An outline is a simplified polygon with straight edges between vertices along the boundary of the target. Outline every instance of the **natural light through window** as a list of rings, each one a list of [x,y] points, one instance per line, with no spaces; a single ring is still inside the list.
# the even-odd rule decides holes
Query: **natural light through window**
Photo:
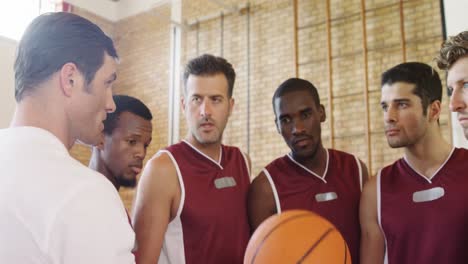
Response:
[[[12,1],[0,0],[0,36],[1,36],[18,41],[21,37],[28,24],[36,17],[40,14],[48,12],[54,11],[57,0],[14,0]]]

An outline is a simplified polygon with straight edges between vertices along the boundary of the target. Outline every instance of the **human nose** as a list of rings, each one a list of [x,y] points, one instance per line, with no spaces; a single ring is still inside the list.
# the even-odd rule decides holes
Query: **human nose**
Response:
[[[388,106],[387,110],[384,113],[384,122],[387,123],[395,123],[397,120],[397,112],[394,108],[393,106]]]
[[[106,111],[107,113],[111,113],[115,111],[116,109],[116,105],[113,99],[112,90],[110,89],[108,89],[106,96]]]
[[[144,145],[145,144],[139,144],[139,145],[136,149],[135,154],[134,152],[134,157],[138,159],[143,160],[145,158],[146,154],[146,149]]]
[[[465,101],[464,98],[465,95],[463,90],[455,88],[453,91],[451,96],[450,99],[449,107],[452,112],[459,112],[464,110],[467,106]]]
[[[200,115],[203,117],[210,117],[212,113],[212,108],[208,100],[204,100],[202,104],[200,106]]]
[[[294,135],[301,134],[305,132],[305,128],[304,125],[303,120],[299,119],[295,119],[293,123],[293,133]]]

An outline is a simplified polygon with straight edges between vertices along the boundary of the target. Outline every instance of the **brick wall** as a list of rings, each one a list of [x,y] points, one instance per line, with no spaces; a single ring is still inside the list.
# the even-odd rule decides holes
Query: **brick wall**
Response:
[[[170,6],[166,4],[144,13],[124,19],[114,23],[93,15],[86,11],[75,7],[73,12],[87,18],[99,25],[106,33],[112,36],[120,59],[117,73],[118,77],[114,87],[114,93],[133,96],[143,101],[150,109],[153,115],[153,127],[152,142],[148,149],[145,162],[150,158],[160,149],[167,145],[168,131],[167,127],[168,119],[168,102],[170,47]],[[90,151],[88,147],[76,144],[70,153],[84,164],[89,164]],[[126,188],[121,188],[120,193],[126,207],[130,209],[133,198],[134,190]]]
[[[152,125],[153,124],[152,142],[148,149],[145,162],[155,154],[160,149],[166,146],[168,139],[168,105],[170,46],[170,16],[171,12],[170,5],[167,4],[142,14],[121,20],[116,23],[116,47],[121,59],[118,72],[118,78],[115,86],[115,93],[125,94],[133,96],[143,101],[150,109],[153,115]],[[130,209],[133,198],[134,190],[123,188],[120,192],[125,204]]]
[[[298,0],[298,49],[299,77],[310,80],[318,87],[322,102],[327,110],[328,120],[322,124],[322,134],[325,146],[331,147],[330,123],[333,118],[333,140],[335,148],[357,154],[368,165],[365,114],[365,92],[369,98],[369,118],[372,173],[401,156],[401,149],[389,149],[383,132],[383,122],[380,107],[380,73],[403,60],[399,1],[365,1],[368,67],[368,87],[365,89],[361,1],[330,0],[330,14],[332,86],[332,96],[330,100],[328,79],[326,1],[316,0]],[[276,87],[286,78],[295,76],[293,0],[250,1],[250,86],[250,112],[247,113],[246,29],[247,11],[221,17],[222,7],[214,5],[212,1],[202,0],[183,1],[183,16],[189,22],[201,21],[185,30],[184,62],[198,54],[208,52],[219,55],[222,49],[225,57],[233,63],[239,76],[235,88],[236,107],[225,133],[224,143],[238,145],[245,151],[249,140],[254,174],[274,158],[289,151],[276,131],[273,121],[274,116],[271,107],[271,97]],[[414,0],[403,2],[403,20],[407,61],[421,61],[431,64],[442,39],[439,0]],[[443,98],[445,106],[441,119],[441,129],[446,139],[450,140],[447,98]],[[225,1],[226,5],[243,6],[246,1]],[[328,105],[331,100],[334,112],[329,112]],[[221,33],[221,22],[224,18],[224,33]],[[181,136],[185,133],[186,127],[181,125]],[[250,129],[247,128],[247,119],[250,119]]]
[[[250,10],[243,10],[239,13],[224,15],[224,29],[223,40],[221,44],[221,13],[223,9],[219,6],[209,5],[208,1],[183,1],[183,16],[188,22],[215,16],[215,18],[207,21],[202,21],[198,24],[188,28],[185,32],[186,44],[183,51],[183,63],[196,56],[198,46],[198,55],[206,52],[220,55],[223,49],[223,56],[232,63],[237,72],[237,77],[233,95],[236,105],[224,134],[224,143],[238,146],[245,152],[249,151],[253,166],[252,173],[256,176],[260,169],[275,157],[286,152],[287,148],[276,131],[271,103],[271,96],[278,85],[284,80],[294,74],[294,51],[292,47],[293,23],[290,1],[251,1]],[[247,71],[247,27],[248,19],[250,19],[250,75]],[[247,78],[250,78],[250,111],[248,112],[248,103]],[[240,6],[246,2],[243,1],[228,1],[224,3]],[[181,135],[186,134],[186,127],[181,125]],[[210,6],[205,11],[204,6]]]
[[[377,0],[365,0],[368,64],[367,71],[368,87],[365,87],[365,77],[361,4],[360,0],[330,0],[331,63],[333,82],[330,99],[328,78],[326,2],[321,0],[298,0],[298,76],[310,80],[318,87],[322,102],[327,110],[328,120],[322,124],[322,135],[325,146],[331,147],[330,125],[332,118],[334,127],[333,140],[335,148],[354,153],[368,164],[365,117],[365,92],[369,98],[371,162],[373,174],[381,167],[393,161],[401,155],[401,150],[389,148],[383,133],[383,122],[380,107],[380,73],[403,60],[399,1]],[[190,58],[206,53],[224,56],[235,66],[237,77],[234,92],[236,105],[225,132],[224,143],[238,146],[251,155],[254,176],[270,161],[287,152],[288,148],[276,131],[271,103],[271,96],[278,85],[286,79],[295,75],[294,48],[294,12],[292,0],[250,0],[250,7],[239,12],[230,13],[210,0],[182,0],[182,12],[184,21],[187,25],[183,28],[181,57],[183,66]],[[166,4],[144,13],[113,23],[95,17],[81,10],[76,11],[96,22],[114,37],[121,59],[115,91],[138,97],[148,104],[155,116],[153,142],[148,152],[148,158],[167,143],[170,36],[170,6]],[[442,39],[439,0],[412,0],[403,2],[404,39],[407,61],[421,61],[431,64]],[[450,135],[447,97],[444,96],[441,129],[446,139],[450,141]],[[73,154],[85,163],[89,154],[79,146],[73,149]],[[185,118],[180,114],[180,137],[186,136]],[[232,0],[222,2],[228,5],[245,7],[246,1]],[[247,23],[250,18],[250,60],[248,64]],[[132,192],[123,190],[123,197],[128,207],[132,198]],[[331,100],[333,107],[332,113],[327,108]],[[251,85],[248,91],[248,79]]]

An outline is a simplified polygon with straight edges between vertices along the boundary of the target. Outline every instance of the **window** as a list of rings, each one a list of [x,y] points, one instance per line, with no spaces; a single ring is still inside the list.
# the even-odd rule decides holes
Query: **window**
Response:
[[[8,1],[0,1],[0,35],[13,40],[18,41],[21,37],[25,29],[34,18],[43,13],[55,11],[57,3],[62,1],[54,0],[12,0]]]

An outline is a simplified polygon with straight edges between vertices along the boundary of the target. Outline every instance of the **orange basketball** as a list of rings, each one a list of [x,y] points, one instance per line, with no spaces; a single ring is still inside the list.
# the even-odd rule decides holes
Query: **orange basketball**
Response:
[[[332,264],[351,264],[351,259],[349,250],[343,238],[337,229],[327,220],[320,216],[309,211],[297,210],[290,210],[278,215],[271,216],[262,223],[257,229],[249,241],[244,259],[244,264],[269,264],[276,263],[287,264],[292,263],[315,264],[321,263]]]

